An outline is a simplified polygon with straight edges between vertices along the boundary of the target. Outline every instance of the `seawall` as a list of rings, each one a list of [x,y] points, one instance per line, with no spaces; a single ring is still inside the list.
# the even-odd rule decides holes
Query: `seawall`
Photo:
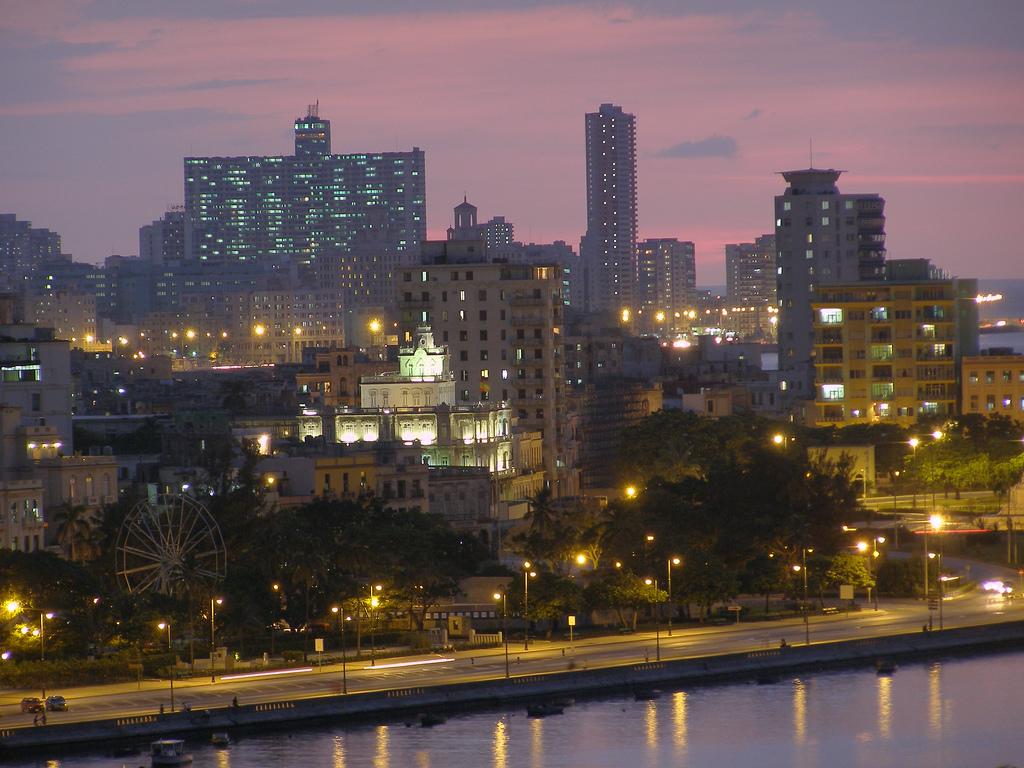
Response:
[[[412,687],[158,715],[152,714],[34,728],[0,728],[0,756],[30,753],[49,754],[63,749],[118,742],[142,742],[166,736],[254,727],[280,726],[305,721],[329,721],[333,723],[393,719],[423,711],[466,709],[576,695],[593,695],[670,685],[697,685],[859,665],[872,665],[881,660],[891,661],[921,659],[949,652],[1017,647],[1024,638],[1024,621],[937,631],[915,633],[674,660],[565,671],[484,681]]]

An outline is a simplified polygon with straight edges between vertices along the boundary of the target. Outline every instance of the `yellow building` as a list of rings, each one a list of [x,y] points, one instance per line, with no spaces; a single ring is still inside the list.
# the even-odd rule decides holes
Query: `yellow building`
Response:
[[[895,280],[818,286],[812,303],[816,425],[844,425],[885,421],[909,426],[923,416],[954,417],[958,412],[960,355],[977,352],[976,280],[926,278],[919,280]]]
[[[964,356],[961,367],[962,393],[962,413],[990,415],[1002,414],[1024,422],[1024,355]]]

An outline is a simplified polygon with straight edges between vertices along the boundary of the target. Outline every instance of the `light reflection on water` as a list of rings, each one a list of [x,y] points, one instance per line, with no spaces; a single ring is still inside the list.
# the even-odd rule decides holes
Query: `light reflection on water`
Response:
[[[448,768],[545,768],[549,766],[591,766],[598,768],[669,766],[688,768],[755,765],[761,768],[853,768],[959,766],[990,768],[1006,763],[1020,763],[1024,750],[1024,734],[1017,724],[1019,693],[1024,676],[1023,653],[902,665],[892,677],[878,676],[872,671],[847,671],[788,678],[775,685],[735,684],[667,692],[660,699],[637,702],[631,698],[579,701],[560,716],[527,719],[524,707],[452,716],[437,728],[404,727],[399,724],[241,733],[228,751],[192,744],[196,768],[274,768],[295,765],[341,768],[428,768],[433,765]],[[109,768],[125,761],[101,756],[80,756],[59,760],[22,763],[33,768]],[[126,765],[138,766],[148,759],[130,758]]]
[[[878,695],[878,730],[880,738],[884,740],[889,740],[892,736],[891,730],[892,712],[892,686],[893,680],[891,676],[887,675],[877,675]]]

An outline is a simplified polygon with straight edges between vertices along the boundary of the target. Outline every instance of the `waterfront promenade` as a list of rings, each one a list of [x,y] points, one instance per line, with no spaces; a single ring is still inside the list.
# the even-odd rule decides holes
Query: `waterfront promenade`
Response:
[[[520,644],[509,646],[509,681],[505,681],[505,648],[380,659],[372,667],[366,660],[346,664],[347,695],[343,695],[342,665],[333,663],[311,671],[240,679],[196,680],[175,682],[175,714],[170,713],[170,686],[166,680],[54,690],[68,698],[69,712],[50,713],[46,727],[33,727],[31,715],[19,713],[17,701],[33,691],[5,691],[0,698],[0,745],[13,749],[49,748],[61,744],[148,737],[156,734],[306,719],[358,716],[384,718],[431,706],[469,706],[569,692],[585,693],[674,680],[709,681],[803,666],[821,668],[844,663],[866,663],[878,656],[896,656],[998,644],[1024,638],[1024,604],[969,591],[944,602],[944,632],[922,633],[929,612],[921,601],[883,601],[878,612],[866,606],[856,612],[811,617],[807,626],[799,619],[714,626],[676,626],[671,637],[664,631],[590,638],[577,642],[533,640],[527,653]],[[811,647],[803,645],[809,633]],[[779,649],[784,638],[789,648]]]

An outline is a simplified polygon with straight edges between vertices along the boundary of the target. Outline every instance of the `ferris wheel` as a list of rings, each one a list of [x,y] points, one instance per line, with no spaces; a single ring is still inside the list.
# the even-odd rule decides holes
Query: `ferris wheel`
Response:
[[[226,550],[219,526],[207,509],[191,497],[175,494],[151,497],[136,504],[125,518],[118,534],[115,551],[115,571],[119,584],[130,593],[157,592],[168,595],[177,594],[186,589],[212,585],[224,578],[226,571]]]

